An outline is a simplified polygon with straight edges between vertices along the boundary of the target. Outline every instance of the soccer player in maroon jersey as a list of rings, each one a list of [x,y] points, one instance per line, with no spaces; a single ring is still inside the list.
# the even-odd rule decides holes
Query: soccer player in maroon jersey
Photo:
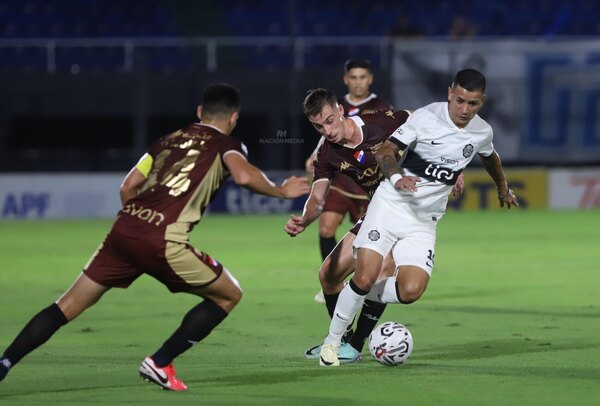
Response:
[[[338,104],[335,96],[331,91],[324,89],[314,89],[309,92],[304,102],[304,112],[317,131],[325,137],[325,141],[320,147],[314,161],[314,179],[312,189],[301,216],[292,215],[283,229],[291,236],[295,236],[302,232],[321,215],[331,182],[339,172],[347,175],[359,185],[370,199],[384,177],[380,171],[374,154],[396,129],[405,122],[411,112],[405,111],[383,110],[360,116],[344,117],[342,106]],[[333,318],[333,313],[346,276],[354,272],[356,263],[353,257],[352,246],[361,224],[360,220],[342,239],[323,263],[319,275],[324,294],[329,315]],[[350,338],[344,338],[345,342],[339,348],[338,358],[341,363],[358,361],[366,338],[375,326],[385,308],[384,304],[366,299],[356,324],[356,329]],[[319,358],[321,345],[306,350],[305,357],[310,359]],[[384,276],[390,276],[389,272],[395,270],[393,262],[389,257],[382,269]],[[454,189],[454,194],[460,194],[464,185],[461,177],[457,182]]]
[[[336,245],[336,233],[347,212],[352,223],[356,223],[365,212],[368,204],[368,198],[360,186],[356,182],[339,172],[332,181],[323,209],[322,213],[319,217],[319,243],[322,260],[326,259]],[[373,77],[370,60],[357,58],[347,60],[344,65],[344,73],[343,80],[349,92],[337,102],[344,108],[344,116],[349,117],[371,113],[384,109],[394,109],[391,105],[370,91],[370,87],[373,81]],[[318,146],[305,163],[307,173],[313,173],[313,160],[316,155]],[[315,297],[316,302],[324,303],[323,294],[321,290]]]
[[[198,112],[200,121],[160,138],[129,173],[123,181],[120,192],[123,205],[108,235],[74,283],[57,301],[34,316],[5,351],[0,360],[0,382],[9,370],[25,356],[49,339],[59,328],[76,317],[99,300],[105,292],[114,287],[127,288],[136,278],[145,273],[160,281],[172,292],[187,292],[205,299],[189,311],[176,330],[154,354],[145,358],[139,368],[140,376],[166,389],[179,391],[187,389],[186,385],[176,377],[172,362],[178,356],[206,337],[231,311],[241,299],[242,292],[236,279],[213,257],[191,246],[188,236],[193,227],[201,220],[204,210],[229,176],[238,184],[260,194],[283,198],[294,198],[309,192],[307,178],[290,177],[279,186],[270,181],[261,170],[248,162],[246,148],[241,142],[229,136],[235,127],[239,116],[240,98],[237,89],[227,84],[212,84],[205,89]]]
[[[343,107],[332,92],[326,89],[319,88],[309,91],[304,101],[304,112],[315,128],[324,138],[314,159],[314,178],[311,193],[306,203],[302,216],[292,215],[284,229],[292,237],[300,233],[322,214],[332,181],[341,173],[347,176],[359,185],[366,197],[371,195],[376,189],[383,176],[379,171],[373,153],[410,114],[406,111],[382,110],[361,116],[345,117]],[[332,317],[339,293],[342,289],[345,278],[354,271],[355,261],[352,255],[352,244],[360,226],[360,221],[341,240],[322,264],[319,275],[329,316]],[[366,301],[362,311],[358,318],[355,331],[340,348],[339,354],[340,363],[360,361],[360,352],[368,335],[385,309],[385,305],[372,301]],[[305,352],[305,358],[319,358],[320,346],[315,346]],[[393,272],[393,262],[391,268]]]

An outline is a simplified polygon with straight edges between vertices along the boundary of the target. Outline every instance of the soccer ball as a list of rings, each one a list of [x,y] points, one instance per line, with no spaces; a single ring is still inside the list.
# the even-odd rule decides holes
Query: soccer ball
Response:
[[[405,362],[411,355],[413,348],[413,339],[409,330],[402,324],[395,322],[386,322],[377,326],[371,333],[369,337],[368,345],[370,352],[375,359],[382,364],[389,366],[399,365]]]

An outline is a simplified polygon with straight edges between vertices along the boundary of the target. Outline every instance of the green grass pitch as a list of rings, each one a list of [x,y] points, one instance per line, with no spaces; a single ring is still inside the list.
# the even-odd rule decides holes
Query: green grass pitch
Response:
[[[315,226],[294,240],[281,231],[287,216],[230,216],[210,215],[195,229],[192,242],[224,263],[240,281],[246,296],[227,320],[204,341],[175,361],[179,376],[191,389],[184,393],[167,392],[138,379],[137,369],[141,360],[159,346],[198,299],[186,294],[173,295],[151,277],[143,276],[130,288],[112,290],[94,307],[59,331],[50,341],[20,362],[0,385],[0,404],[120,405],[133,404],[162,405],[530,405],[599,405],[600,397],[600,211],[530,211],[519,210],[487,212],[449,212],[439,225],[435,269],[427,293],[414,305],[389,305],[381,321],[395,320],[407,324],[415,339],[415,350],[406,364],[396,367],[381,366],[364,349],[363,362],[325,370],[302,356],[303,350],[322,341],[327,332],[328,320],[324,306],[312,301],[318,287],[319,254]],[[4,222],[0,223],[0,350],[5,348],[31,316],[56,299],[71,283],[110,227],[110,220]]]

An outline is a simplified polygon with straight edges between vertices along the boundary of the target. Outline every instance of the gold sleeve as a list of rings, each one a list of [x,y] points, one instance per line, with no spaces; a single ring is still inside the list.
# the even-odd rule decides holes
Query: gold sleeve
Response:
[[[147,153],[145,153],[140,159],[136,165],[135,167],[146,177],[148,177],[151,169],[152,167],[153,160],[152,156]]]

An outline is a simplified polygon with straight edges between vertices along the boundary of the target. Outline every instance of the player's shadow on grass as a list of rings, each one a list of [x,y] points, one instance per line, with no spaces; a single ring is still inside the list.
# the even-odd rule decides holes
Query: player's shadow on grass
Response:
[[[350,366],[345,366],[333,368],[328,368],[318,367],[316,364],[311,364],[307,369],[285,368],[276,371],[270,370],[265,370],[261,371],[260,368],[254,369],[247,373],[227,375],[223,375],[211,377],[204,377],[195,381],[199,384],[211,383],[211,385],[221,386],[242,385],[261,385],[290,383],[302,381],[319,379],[323,377],[330,377],[335,374],[336,377],[342,377],[346,375],[355,376],[359,371],[356,367]],[[193,383],[195,380],[186,379],[186,383]]]
[[[592,343],[581,341],[575,341],[571,340],[563,342],[555,342],[544,340],[524,338],[505,339],[503,340],[491,340],[474,342],[456,345],[445,346],[426,349],[420,349],[417,355],[420,360],[468,360],[510,356],[522,354],[541,353],[571,350],[587,350],[600,347],[600,343]]]
[[[532,316],[564,318],[571,318],[575,317],[582,318],[589,318],[597,320],[600,316],[598,310],[592,307],[588,307],[580,312],[555,312],[529,309],[515,308],[503,308],[485,307],[444,305],[443,307],[422,305],[422,309],[437,312],[451,312],[477,314],[494,315],[527,316]]]

